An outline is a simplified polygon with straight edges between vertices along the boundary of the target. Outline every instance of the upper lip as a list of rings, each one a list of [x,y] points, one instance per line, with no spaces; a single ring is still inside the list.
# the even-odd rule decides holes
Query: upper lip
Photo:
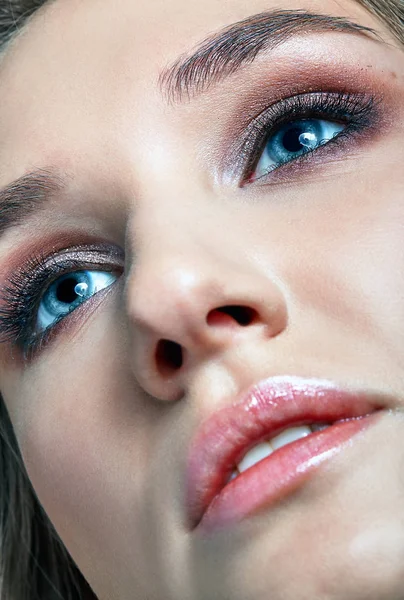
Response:
[[[223,489],[236,465],[247,451],[262,440],[273,436],[282,430],[295,425],[317,423],[332,423],[340,420],[365,416],[386,407],[379,394],[352,390],[344,390],[328,380],[318,380],[293,377],[273,377],[252,386],[245,394],[238,397],[233,404],[217,411],[201,425],[192,441],[188,457],[186,475],[186,502],[188,515],[192,527],[196,527],[215,496]]]

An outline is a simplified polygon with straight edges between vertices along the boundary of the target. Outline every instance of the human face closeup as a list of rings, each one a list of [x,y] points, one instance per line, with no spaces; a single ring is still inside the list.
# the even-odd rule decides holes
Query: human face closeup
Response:
[[[1,389],[34,490],[68,550],[100,600],[395,600],[404,598],[404,201],[404,53],[383,24],[352,0],[287,1],[157,0],[151,2],[62,0],[44,7],[9,48],[0,65],[1,186],[15,185],[1,194],[0,228],[0,373]],[[332,424],[331,428],[298,430],[299,438],[240,474],[235,468],[250,449],[292,427]],[[230,54],[225,62],[202,45],[233,25],[232,43],[219,47]],[[261,44],[254,60],[239,59],[247,44],[234,24],[242,21],[249,41]],[[291,16],[273,11],[300,11],[291,28]],[[185,60],[202,47],[198,59]],[[306,11],[329,18],[308,18]]]

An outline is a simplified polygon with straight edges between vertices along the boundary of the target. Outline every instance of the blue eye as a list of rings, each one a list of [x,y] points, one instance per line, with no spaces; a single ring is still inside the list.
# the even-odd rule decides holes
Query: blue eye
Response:
[[[330,141],[346,128],[346,124],[317,119],[303,119],[291,121],[283,126],[274,134],[268,138],[263,152],[260,157],[258,164],[251,179],[253,181],[269,173],[275,169],[303,155],[313,151]]]
[[[118,276],[110,272],[96,271],[78,271],[63,275],[54,281],[42,296],[37,313],[37,320],[35,330],[39,333],[51,327],[61,320],[64,316],[70,313],[87,300],[98,292],[112,285],[117,280]]]

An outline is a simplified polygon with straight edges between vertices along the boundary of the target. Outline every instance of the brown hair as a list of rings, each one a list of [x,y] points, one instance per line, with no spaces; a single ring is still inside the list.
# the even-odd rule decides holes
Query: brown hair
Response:
[[[386,24],[389,29],[400,42],[404,44],[404,5],[403,0],[355,0],[360,4]]]
[[[0,600],[74,600],[95,599],[94,595],[64,546],[44,511],[37,497],[26,472],[5,404],[0,395],[0,593]],[[8,44],[29,20],[31,16],[45,5],[46,0],[3,0],[0,9],[0,52],[6,48]],[[380,19],[400,42],[404,45],[404,6],[402,0],[355,0]]]

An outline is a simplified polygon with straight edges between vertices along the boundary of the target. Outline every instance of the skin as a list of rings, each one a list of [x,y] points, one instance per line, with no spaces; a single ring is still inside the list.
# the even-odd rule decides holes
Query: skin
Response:
[[[33,486],[53,524],[99,600],[393,600],[404,599],[404,419],[404,246],[401,239],[404,225],[404,103],[404,54],[380,23],[352,1],[282,2],[282,9],[302,8],[346,18],[377,29],[388,44],[346,33],[312,33],[295,38],[188,103],[169,105],[156,84],[162,69],[222,27],[256,13],[281,7],[276,1],[164,0],[145,3],[66,0],[52,4],[36,17],[3,58],[0,76],[0,157],[2,186],[36,167],[52,167],[70,177],[67,187],[40,212],[0,238],[0,286],[31,249],[51,248],[62,233],[70,244],[90,244],[94,238],[125,249],[125,274],[98,301],[82,308],[32,361],[25,363],[7,342],[0,347],[1,388]],[[187,523],[184,505],[186,456],[199,424],[254,383],[274,375],[326,378],[340,385],[383,393],[386,413],[371,430],[323,467],[299,490],[283,502],[211,537],[197,537]],[[235,135],[252,93],[263,102],[273,79],[310,88],[316,69],[299,75],[297,56],[319,64],[332,82],[338,80],[337,63],[355,91],[382,94],[379,122],[361,140],[320,158],[271,185],[269,181],[239,187],[241,174],[226,177],[218,157],[226,154],[226,135]],[[254,308],[257,320],[245,327],[213,310],[235,304]],[[181,344],[185,363],[177,370],[155,351],[161,339]]]

